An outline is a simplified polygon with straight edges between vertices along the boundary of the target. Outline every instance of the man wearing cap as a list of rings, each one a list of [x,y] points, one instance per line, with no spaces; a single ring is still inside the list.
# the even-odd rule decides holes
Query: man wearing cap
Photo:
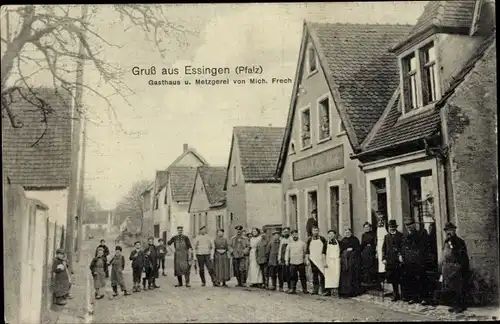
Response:
[[[402,243],[401,253],[402,255],[402,266],[403,274],[401,284],[403,300],[411,304],[419,302],[426,306],[429,293],[429,282],[425,267],[425,263],[428,249],[427,248],[427,240],[423,231],[417,231],[415,222],[412,218],[405,221],[405,225],[407,232],[404,236]]]
[[[401,297],[400,291],[401,273],[401,262],[402,264],[401,248],[403,237],[402,233],[397,230],[398,226],[396,220],[389,220],[388,226],[389,232],[384,238],[382,249],[382,261],[385,266],[387,282],[392,284],[393,290],[393,296],[392,301],[398,301]]]
[[[53,292],[55,299],[55,303],[58,305],[66,305],[66,299],[69,294],[70,288],[70,282],[69,275],[64,259],[65,253],[63,249],[58,249],[56,252],[56,256],[53,262],[52,266],[53,278],[52,276],[53,284]]]
[[[190,288],[190,267],[193,260],[192,246],[190,241],[188,237],[183,234],[183,226],[178,226],[177,228],[178,234],[170,238],[166,245],[170,247],[173,243],[175,248],[174,257],[174,274],[177,278],[178,282],[174,287],[183,287],[183,275],[185,279],[185,286]]]
[[[317,214],[317,209],[313,209],[315,210],[312,210],[310,215],[306,223],[306,230],[308,237],[312,237],[313,227],[318,227]]]
[[[234,274],[238,282],[237,286],[241,287],[245,284],[246,280],[246,257],[245,253],[249,248],[249,243],[247,238],[242,235],[243,227],[239,225],[235,227],[237,234],[231,238],[230,243],[230,249],[232,258]]]
[[[451,308],[448,310],[451,312],[460,313],[465,310],[465,303],[464,299],[465,291],[465,285],[467,281],[469,273],[469,259],[465,242],[456,235],[456,226],[449,221],[445,226],[446,237],[443,248],[441,270],[443,290],[444,293],[450,303]]]
[[[148,238],[148,245],[145,249],[150,251],[150,256],[153,266],[153,271],[151,274],[152,278],[151,279],[151,283],[149,289],[160,288],[156,283],[156,280],[159,276],[159,272],[158,253],[157,248],[154,244],[154,236],[153,238],[152,236]]]
[[[206,286],[205,273],[205,267],[206,267],[211,278],[212,283],[214,284],[214,276],[212,264],[213,246],[213,238],[209,237],[206,230],[206,226],[202,226],[199,231],[199,235],[195,237],[194,243],[194,247],[195,253],[199,268],[199,275],[202,282],[202,287]]]
[[[284,283],[287,282],[287,291],[291,289],[290,266],[286,264],[285,259],[286,250],[289,242],[291,240],[290,235],[290,227],[284,227],[282,232],[282,236],[280,240],[279,253],[279,266],[278,273],[279,291],[282,292],[284,291]]]
[[[296,288],[298,280],[300,278],[303,293],[308,294],[307,286],[306,273],[306,264],[305,266],[307,248],[306,243],[299,239],[298,232],[297,230],[292,230],[292,240],[288,244],[286,249],[285,260],[286,265],[290,267],[291,286],[287,292],[287,293],[292,294],[296,294]]]
[[[277,286],[277,278],[279,278],[278,271],[279,273],[279,263],[280,251],[279,249],[281,244],[280,239],[280,231],[273,231],[272,236],[267,246],[268,264],[268,276],[270,277],[272,286],[268,290],[276,290]]]

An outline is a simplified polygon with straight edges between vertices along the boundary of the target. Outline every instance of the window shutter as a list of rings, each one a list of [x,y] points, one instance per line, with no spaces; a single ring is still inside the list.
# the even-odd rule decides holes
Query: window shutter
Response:
[[[340,187],[340,192],[341,214],[341,221],[339,225],[339,231],[342,231],[342,233],[338,233],[343,236],[343,232],[348,228],[352,228],[351,204],[351,195],[350,184],[341,184]]]

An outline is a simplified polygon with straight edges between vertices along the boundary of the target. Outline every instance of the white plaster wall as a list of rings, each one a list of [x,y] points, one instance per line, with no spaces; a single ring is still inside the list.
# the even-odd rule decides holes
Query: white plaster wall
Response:
[[[27,197],[38,200],[45,204],[49,209],[49,217],[50,221],[58,223],[57,225],[66,227],[67,221],[68,195],[68,189],[61,190],[54,190],[46,191],[42,190],[32,191],[25,191]]]
[[[248,228],[257,227],[261,229],[264,225],[278,224],[282,224],[282,188],[280,183],[272,183],[262,184],[248,183],[245,185],[247,212],[247,224]]]

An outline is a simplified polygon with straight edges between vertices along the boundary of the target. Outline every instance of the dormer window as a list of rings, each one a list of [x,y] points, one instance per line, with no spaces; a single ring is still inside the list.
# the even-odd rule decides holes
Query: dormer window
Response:
[[[437,78],[437,74],[435,50],[434,44],[431,42],[402,58],[401,62],[404,94],[404,113],[426,106],[438,100],[439,94],[439,87]]]
[[[307,51],[308,69],[309,74],[313,74],[314,73],[317,71],[317,60],[315,50],[313,46],[311,45],[310,44]]]

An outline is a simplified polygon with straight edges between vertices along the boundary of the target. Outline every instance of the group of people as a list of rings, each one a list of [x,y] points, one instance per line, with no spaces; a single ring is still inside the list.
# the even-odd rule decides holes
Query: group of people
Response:
[[[159,270],[162,269],[164,277],[166,276],[165,269],[165,258],[167,249],[162,239],[158,239],[158,245],[154,245],[154,237],[148,238],[148,245],[142,249],[142,243],[138,241],[134,243],[134,247],[129,257],[131,264],[133,276],[133,292],[141,292],[141,283],[144,290],[160,288],[155,281],[159,278]],[[100,244],[96,249],[95,256],[92,260],[89,267],[93,277],[95,292],[95,298],[100,299],[104,297],[102,290],[106,285],[106,278],[111,277],[111,285],[113,292],[113,296],[118,296],[118,287],[126,295],[130,295],[129,289],[127,290],[123,274],[125,268],[126,262],[121,245],[115,247],[115,253],[109,261],[109,249],[106,245],[104,240],[100,240]],[[109,274],[109,267],[111,267],[111,274]]]

